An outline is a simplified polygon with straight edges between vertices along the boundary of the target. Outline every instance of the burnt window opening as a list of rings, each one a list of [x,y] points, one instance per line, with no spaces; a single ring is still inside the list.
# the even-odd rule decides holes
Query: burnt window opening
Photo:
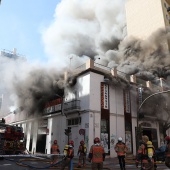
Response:
[[[67,122],[68,127],[69,126],[73,125],[77,125],[81,124],[81,117],[79,117],[77,118],[68,119]]]

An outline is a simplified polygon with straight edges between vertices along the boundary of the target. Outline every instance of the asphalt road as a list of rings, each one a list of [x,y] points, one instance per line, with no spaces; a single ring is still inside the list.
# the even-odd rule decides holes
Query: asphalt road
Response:
[[[0,160],[0,170],[25,170],[38,169],[42,169],[46,170],[51,169],[59,169],[59,167],[51,167],[50,169],[50,159],[36,158],[38,159],[30,158],[22,158],[16,157],[18,158],[7,158],[3,160]],[[117,160],[115,159],[109,158],[111,159],[106,159],[106,161],[104,163],[104,170],[116,170],[120,169]],[[87,162],[87,167],[85,168],[76,168],[78,160],[76,158],[73,160],[74,164],[74,169],[77,170],[87,170],[91,169],[90,164],[91,163]],[[127,162],[126,165],[126,170],[137,170],[134,163],[132,162]],[[158,164],[158,170],[170,170],[163,164],[165,163],[162,163]],[[141,169],[139,168],[138,168],[139,170]],[[67,170],[67,168],[65,169]]]

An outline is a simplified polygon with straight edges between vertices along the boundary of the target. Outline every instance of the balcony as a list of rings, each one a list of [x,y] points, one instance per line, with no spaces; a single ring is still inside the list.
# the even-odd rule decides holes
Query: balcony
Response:
[[[69,102],[65,102],[63,105],[63,112],[67,114],[70,113],[76,112],[80,111],[81,107],[80,109],[80,100],[73,100]]]

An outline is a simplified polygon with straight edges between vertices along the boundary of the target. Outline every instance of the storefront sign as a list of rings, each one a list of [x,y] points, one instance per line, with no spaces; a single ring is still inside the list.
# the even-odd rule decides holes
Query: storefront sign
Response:
[[[130,100],[130,92],[128,91],[124,91],[124,101],[125,113],[131,113],[131,109]]]
[[[142,98],[142,88],[138,88],[138,97],[139,105],[141,105],[143,99]]]
[[[38,128],[38,132],[39,136],[41,134],[49,134],[49,130],[46,128]]]
[[[48,125],[48,120],[46,119],[42,119],[44,120],[40,120],[38,124],[38,127],[47,127]]]
[[[48,107],[45,109],[44,110],[44,114],[49,114],[55,112],[61,111],[61,104],[59,104],[57,105]]]
[[[58,99],[47,102],[45,107],[44,110],[44,114],[48,114],[61,111],[62,105],[62,98],[58,98]]]
[[[108,93],[109,95],[108,90],[109,88],[107,84],[101,83],[101,108],[103,109],[107,109],[108,111],[109,108],[109,106],[108,101],[109,103],[108,97]]]

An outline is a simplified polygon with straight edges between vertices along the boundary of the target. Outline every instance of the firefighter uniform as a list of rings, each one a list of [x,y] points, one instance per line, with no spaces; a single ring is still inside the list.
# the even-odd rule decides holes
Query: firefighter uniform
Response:
[[[118,139],[118,143],[116,143],[115,148],[114,146],[115,151],[117,154],[117,155],[119,162],[120,168],[121,170],[125,170],[125,155],[128,150],[127,145],[126,147],[125,143],[122,142],[122,138],[120,136]]]
[[[151,142],[149,142],[148,141],[150,141],[149,140],[148,136],[144,135],[143,137],[142,135],[142,141],[139,147],[137,152],[136,163],[136,165],[137,169],[140,162],[141,164],[141,169],[144,170],[155,170],[157,166],[156,167],[156,163],[154,157],[155,153],[155,149]],[[150,152],[152,148],[153,156],[150,157],[151,153]],[[147,145],[147,142],[148,142],[148,147]]]
[[[69,170],[70,170],[71,166],[71,162],[74,156],[74,147],[73,149],[74,145],[74,142],[71,140],[68,145],[65,145],[64,152],[64,156],[61,167],[61,170],[64,170],[67,165],[68,169]]]
[[[81,142],[80,140],[80,145],[78,149],[79,160],[77,168],[81,168],[82,166],[86,167],[86,157],[87,149],[85,144],[83,140]]]
[[[88,157],[89,162],[92,162],[91,166],[92,170],[102,170],[103,168],[103,162],[105,159],[105,152],[103,146],[101,146],[100,141],[100,140],[97,136],[94,140],[94,145],[91,146],[90,151]]]
[[[167,142],[166,150],[165,153],[166,153],[165,164],[169,169],[170,167],[170,136],[166,136],[165,139]]]
[[[57,143],[57,140],[54,140],[54,142],[52,146],[51,147],[51,154],[59,154],[60,152],[59,147]],[[52,160],[51,164],[56,164],[58,160],[58,156],[56,155],[52,155]]]

